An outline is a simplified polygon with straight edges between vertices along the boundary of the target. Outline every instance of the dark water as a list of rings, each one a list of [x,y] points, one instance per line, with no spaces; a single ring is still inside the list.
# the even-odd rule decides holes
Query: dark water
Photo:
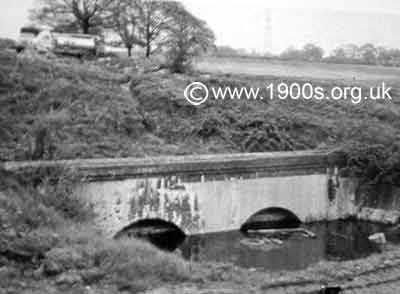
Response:
[[[302,226],[316,234],[316,238],[308,238],[299,233],[295,233],[287,236],[278,236],[279,240],[267,241],[271,240],[261,236],[250,236],[237,231],[192,236],[188,236],[179,248],[185,258],[189,260],[200,261],[229,262],[247,268],[258,268],[271,271],[303,269],[322,260],[335,261],[358,259],[381,250],[367,239],[370,234],[380,232],[390,232],[390,228],[386,226],[364,222],[352,221],[336,221],[332,222],[310,224]],[[389,242],[400,243],[400,238],[392,232],[387,234]]]

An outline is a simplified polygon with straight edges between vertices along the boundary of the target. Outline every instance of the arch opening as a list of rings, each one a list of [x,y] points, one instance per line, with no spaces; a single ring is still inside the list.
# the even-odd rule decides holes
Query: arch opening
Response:
[[[148,241],[160,249],[168,251],[173,251],[179,247],[182,244],[186,237],[185,233],[176,225],[170,222],[160,219],[144,219],[133,223],[123,229],[115,235],[114,239],[131,238],[136,238],[146,240]]]
[[[246,221],[241,227],[240,231],[246,232],[250,230],[258,230],[281,229],[293,229],[298,228],[301,224],[300,220],[294,213],[287,209],[279,207],[269,207],[261,210],[249,217]]]

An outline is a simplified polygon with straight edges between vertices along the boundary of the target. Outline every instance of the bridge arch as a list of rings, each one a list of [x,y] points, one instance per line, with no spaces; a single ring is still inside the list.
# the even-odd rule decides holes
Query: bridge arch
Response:
[[[295,213],[288,209],[281,207],[269,207],[260,210],[249,217],[241,226],[240,230],[243,231],[253,230],[270,229],[280,229],[297,228],[300,226],[301,222],[299,218]]]
[[[185,240],[186,236],[184,232],[175,224],[169,221],[164,220],[160,218],[147,218],[136,221],[125,227],[117,233],[116,233],[114,237],[115,239],[130,238],[136,238],[143,239],[147,240],[155,246],[168,251],[173,251]]]

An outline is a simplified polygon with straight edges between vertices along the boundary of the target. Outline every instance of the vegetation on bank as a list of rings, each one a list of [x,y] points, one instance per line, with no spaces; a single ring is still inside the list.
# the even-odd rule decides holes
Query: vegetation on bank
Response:
[[[377,84],[367,82],[290,78],[269,76],[217,75],[204,75],[197,73],[183,75],[173,74],[163,70],[153,71],[158,67],[149,61],[145,64],[135,59],[121,63],[116,60],[108,62],[100,61],[86,61],[82,63],[76,60],[51,58],[26,54],[21,56],[5,51],[0,51],[0,160],[59,159],[108,157],[136,157],[166,155],[249,152],[283,151],[321,148],[342,149],[352,156],[350,162],[361,167],[359,172],[350,171],[369,178],[386,173],[391,177],[398,167],[398,144],[400,136],[400,109],[398,101],[400,91],[395,81],[391,81],[393,100],[369,101],[354,104],[350,101],[317,100],[270,100],[256,101],[234,100],[216,101],[212,99],[200,107],[194,107],[188,104],[183,97],[184,88],[192,81],[201,81],[210,87],[260,87],[264,89],[266,84],[284,82],[301,84],[309,82],[328,91],[334,86],[358,85],[366,89]],[[372,165],[372,169],[366,169],[364,164]],[[377,159],[370,158],[377,152]]]
[[[147,243],[136,240],[118,240],[106,239],[98,233],[93,223],[93,210],[72,193],[81,180],[73,171],[61,169],[42,169],[16,176],[0,169],[0,288],[9,291],[37,293],[52,293],[61,287],[65,291],[85,291],[85,287],[95,284],[99,288],[109,288],[112,293],[120,291],[138,292],[165,283],[175,283],[193,279],[196,275],[192,266],[175,255],[162,252]],[[80,152],[91,149],[89,141],[94,140],[98,142],[97,152],[102,149],[102,136],[109,134],[105,141],[107,148],[117,149],[115,144],[124,133],[126,141],[131,138],[136,116],[140,126],[142,119],[134,108],[131,97],[121,88],[120,83],[126,83],[122,74],[103,71],[94,66],[80,65],[71,60],[47,60],[42,57],[26,55],[19,59],[11,52],[1,52],[0,95],[1,112],[0,121],[1,160],[14,159],[20,160],[62,158],[61,150],[68,151],[68,157],[91,156]],[[84,149],[77,137],[88,137]],[[108,149],[109,155],[114,152]]]
[[[69,288],[74,285],[91,285],[95,283],[102,286],[109,285],[117,290],[134,292],[157,286],[166,282],[173,283],[192,280],[196,275],[195,268],[175,255],[160,251],[149,244],[138,240],[119,240],[107,239],[97,233],[92,223],[93,215],[92,209],[76,197],[72,191],[79,181],[70,170],[40,170],[33,174],[15,175],[0,170],[0,277],[0,289],[14,289],[21,294],[21,282],[30,283],[45,281]]]

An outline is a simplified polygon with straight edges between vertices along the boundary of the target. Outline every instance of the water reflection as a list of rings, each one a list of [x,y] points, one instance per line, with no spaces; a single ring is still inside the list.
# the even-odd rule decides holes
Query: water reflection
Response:
[[[348,260],[362,258],[380,250],[367,240],[370,234],[387,230],[383,225],[352,221],[334,221],[336,222],[318,223],[303,226],[317,235],[314,239],[304,237],[301,233],[294,233],[278,239],[284,242],[281,244],[270,239],[263,239],[259,237],[255,240],[238,231],[192,236],[187,237],[180,249],[185,258],[195,261],[205,261],[228,262],[247,268],[260,268],[273,271],[284,270],[296,270],[303,269],[322,260]]]

